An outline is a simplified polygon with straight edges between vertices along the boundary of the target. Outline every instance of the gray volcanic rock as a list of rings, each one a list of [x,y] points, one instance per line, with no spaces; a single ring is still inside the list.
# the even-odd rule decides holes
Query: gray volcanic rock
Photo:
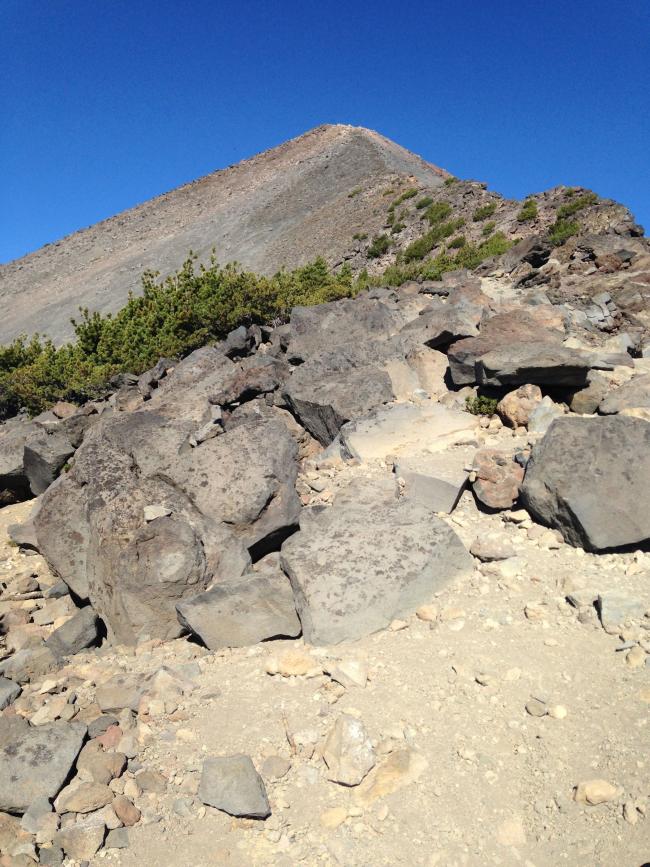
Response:
[[[571,386],[578,387],[586,384],[588,372],[594,365],[592,358],[588,353],[566,348],[560,343],[547,341],[516,343],[494,349],[480,356],[476,362],[475,369],[476,381],[483,386],[503,386],[525,384],[543,384],[549,386]]]
[[[66,436],[59,432],[47,433],[43,431],[38,435],[29,439],[25,444],[23,461],[24,471],[29,483],[32,493],[37,496],[43,493],[54,481],[70,456],[74,454],[75,448],[69,441]]]
[[[0,675],[0,711],[3,710],[11,704],[21,693],[21,688],[18,684]]]
[[[302,630],[296,611],[291,586],[286,576],[279,572],[274,575],[253,573],[244,575],[241,581],[222,583],[177,605],[178,616],[181,623],[200,638],[209,649],[214,650],[224,647],[237,647],[250,645],[275,637],[297,637]]]
[[[256,770],[250,757],[246,755],[229,756],[208,758],[204,761],[198,793],[198,797],[203,803],[216,808],[233,816],[266,819],[271,813],[264,783]]]
[[[54,630],[46,640],[44,645],[60,658],[75,654],[95,643],[99,636],[99,619],[96,613],[89,605],[80,610],[61,626]]]
[[[305,640],[313,644],[333,644],[356,639],[385,627],[395,618],[412,612],[421,604],[431,601],[433,594],[451,580],[472,573],[472,559],[457,536],[443,521],[432,516],[429,509],[405,499],[397,500],[395,482],[352,484],[337,497],[332,507],[320,512],[303,512],[300,531],[283,544],[280,561],[291,581]]]
[[[535,448],[528,464],[521,494],[522,503],[537,520],[560,530],[566,541],[575,546],[595,551],[642,543],[650,538],[650,424],[644,420],[621,416],[602,418],[561,418],[553,422],[543,439]]]
[[[188,420],[169,420],[153,412],[121,413],[98,423],[87,434],[70,471],[47,490],[34,520],[39,550],[74,591],[88,598],[109,629],[109,634],[125,644],[135,642],[140,635],[172,638],[180,633],[175,606],[180,600],[200,593],[212,580],[237,579],[251,562],[275,546],[297,525],[299,505],[294,485],[297,472],[295,443],[284,424],[274,420],[251,417],[227,432],[192,449],[187,442],[194,423]],[[147,522],[144,509],[150,505],[163,506],[166,515]]]
[[[53,799],[65,783],[80,751],[86,734],[86,726],[80,722],[65,723],[59,722],[32,727],[21,716],[9,717],[0,717],[0,756],[0,810],[12,813],[24,813],[35,800],[42,797]]]
[[[455,385],[465,385],[477,382],[477,362],[488,353],[504,349],[506,362],[511,358],[510,352],[513,347],[520,347],[523,352],[530,343],[544,344],[545,349],[558,347],[563,348],[561,342],[564,335],[563,317],[556,307],[547,304],[543,305],[521,307],[496,314],[482,323],[479,336],[462,339],[452,344],[448,353],[451,376]],[[523,384],[534,380],[516,380]]]
[[[4,313],[0,325],[0,344],[20,334],[42,331],[45,322],[49,333],[58,343],[73,336],[70,321],[81,305],[104,313],[117,310],[126,303],[129,291],[138,292],[144,269],[159,271],[163,277],[178,269],[192,249],[205,264],[216,246],[221,262],[237,261],[254,270],[272,275],[281,267],[293,268],[323,254],[331,264],[350,251],[353,233],[362,225],[370,232],[380,231],[385,213],[384,189],[397,175],[411,183],[416,179],[431,189],[442,186],[446,173],[371,130],[334,124],[318,128],[262,154],[188,184],[70,236],[0,268],[0,304]],[[364,194],[349,198],[350,191],[362,187]]]
[[[23,460],[25,444],[33,437],[38,435],[42,430],[33,422],[24,416],[18,416],[0,426],[0,506],[19,500],[29,499],[30,495],[29,482],[25,473]]]
[[[390,376],[386,371],[372,365],[352,366],[345,359],[330,356],[302,364],[293,374],[285,386],[283,394],[290,408],[305,428],[323,445],[329,445],[346,422],[365,415],[375,408],[391,401],[394,397]]]
[[[354,299],[344,299],[326,304],[308,307],[299,306],[292,309],[290,323],[290,338],[287,356],[290,362],[301,362],[332,351],[336,346],[353,347],[370,339],[382,341],[398,333],[404,322],[404,317],[395,306],[390,307],[367,293]]]

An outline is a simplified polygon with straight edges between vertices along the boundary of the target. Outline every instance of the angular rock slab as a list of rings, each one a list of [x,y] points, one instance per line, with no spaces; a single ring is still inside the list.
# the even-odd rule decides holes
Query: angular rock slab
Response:
[[[404,493],[408,499],[412,500],[435,512],[451,513],[455,507],[466,486],[473,459],[473,451],[463,450],[451,450],[433,454],[426,454],[400,459],[395,465],[395,476],[404,480]]]
[[[86,726],[80,722],[64,723],[57,722],[32,728],[22,717],[0,717],[0,810],[12,813],[24,813],[33,801],[42,797],[53,799],[58,793],[68,777],[82,746],[86,733]]]
[[[431,453],[445,449],[454,444],[471,440],[477,426],[477,419],[470,414],[452,409],[433,401],[426,401],[421,404],[399,403],[380,409],[363,419],[345,424],[341,430],[341,444],[344,453],[363,462],[385,458],[389,455],[420,453],[425,450]]]
[[[650,424],[644,420],[622,416],[610,416],[602,418],[562,418],[554,421],[540,443],[536,445],[528,465],[521,493],[522,503],[539,522],[559,529],[569,544],[593,551],[638,544],[650,539]]]
[[[475,366],[476,380],[482,386],[502,386],[526,384],[535,384],[553,386],[585,386],[590,369],[598,365],[591,355],[576,349],[567,348],[560,343],[548,342],[528,342],[500,347],[484,354],[477,360]]]
[[[266,819],[271,813],[265,787],[249,756],[240,754],[240,755],[207,758],[204,763],[198,792],[198,796],[202,803],[216,808],[233,816]]]
[[[394,619],[411,613],[420,605],[431,600],[433,594],[452,579],[472,574],[472,559],[456,534],[441,520],[431,516],[430,510],[406,499],[397,500],[394,486],[370,483],[351,485],[337,497],[332,507],[317,513],[303,512],[300,531],[285,542],[281,552],[281,564],[291,581],[305,640],[314,645],[332,644],[356,639],[386,627]]]
[[[297,637],[301,631],[290,584],[282,572],[273,576],[253,573],[243,576],[242,581],[222,583],[177,605],[177,612],[181,624],[199,637],[211,651],[223,647],[239,647],[251,645],[275,637]]]

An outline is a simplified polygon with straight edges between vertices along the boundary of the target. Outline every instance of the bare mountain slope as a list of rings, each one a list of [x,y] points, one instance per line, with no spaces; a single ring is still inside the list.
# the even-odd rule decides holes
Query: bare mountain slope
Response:
[[[348,252],[352,234],[362,225],[371,231],[380,227],[384,219],[378,206],[388,182],[411,179],[430,188],[441,185],[448,174],[371,130],[343,125],[329,125],[320,127],[264,153],[176,189],[0,267],[0,342],[6,342],[20,333],[46,332],[59,342],[71,335],[70,319],[81,305],[104,312],[118,310],[131,290],[137,290],[143,269],[155,269],[165,275],[179,268],[191,248],[205,261],[214,246],[220,261],[237,261],[262,273],[272,273],[282,266],[295,267],[322,253],[333,265]],[[363,196],[352,193],[362,185]]]

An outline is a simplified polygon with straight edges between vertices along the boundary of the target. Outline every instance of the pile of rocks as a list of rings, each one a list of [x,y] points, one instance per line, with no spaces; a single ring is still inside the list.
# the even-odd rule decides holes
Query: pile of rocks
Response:
[[[614,307],[603,322],[542,294],[522,297],[519,280],[532,269],[528,247],[504,269],[482,277],[460,273],[447,277],[441,295],[415,284],[366,292],[357,298],[293,311],[288,326],[238,328],[222,344],[197,350],[179,363],[165,359],[141,378],[127,377],[110,400],[78,408],[61,404],[34,420],[18,418],[0,428],[0,485],[5,501],[38,497],[30,520],[12,527],[16,556],[0,594],[3,636],[0,687],[0,740],[5,758],[0,771],[0,849],[15,864],[89,859],[101,847],[127,846],[127,829],[148,816],[147,794],[166,784],[140,765],[139,752],[150,735],[147,719],[176,712],[201,671],[194,664],[145,672],[139,679],[92,670],[93,655],[121,645],[145,654],[184,634],[194,637],[193,654],[300,636],[311,645],[330,645],[362,638],[406,619],[446,586],[470,581],[477,564],[512,559],[486,536],[468,551],[448,519],[468,487],[486,513],[526,506],[525,520],[553,546],[559,539],[591,552],[643,546],[650,540],[650,369],[645,358],[609,347]],[[416,751],[390,755],[395,768],[380,763],[360,720],[342,714],[321,749],[331,780],[358,788],[360,800],[421,773],[427,762]],[[264,785],[248,756],[212,756],[204,765],[197,796],[203,803],[236,816],[263,819],[271,813]],[[468,413],[485,396],[496,406],[492,416]]]

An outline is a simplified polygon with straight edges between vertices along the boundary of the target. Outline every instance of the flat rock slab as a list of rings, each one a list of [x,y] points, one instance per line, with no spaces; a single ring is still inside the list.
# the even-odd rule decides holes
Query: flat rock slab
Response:
[[[404,493],[407,498],[436,512],[451,513],[455,507],[467,483],[470,468],[473,461],[474,451],[457,449],[441,452],[437,454],[425,454],[401,458],[395,465],[395,476],[404,480]]]
[[[284,543],[281,554],[282,567],[290,577],[305,640],[314,645],[332,644],[356,639],[386,627],[394,619],[411,613],[423,603],[430,602],[434,593],[451,580],[471,574],[474,562],[458,537],[443,521],[431,516],[430,510],[406,499],[397,500],[395,487],[373,482],[356,482],[338,495],[332,507],[319,512],[303,512],[300,531]]]
[[[283,573],[279,572],[274,575],[252,573],[244,576],[240,582],[225,582],[176,606],[180,622],[200,638],[209,649],[214,650],[223,647],[238,647],[251,645],[275,637],[297,637],[302,629],[296,612],[291,585]]]
[[[21,717],[0,717],[0,810],[12,813],[24,813],[35,799],[45,797],[51,800],[56,796],[68,777],[82,746],[87,730],[85,725],[78,722],[67,723],[58,722],[33,728]]]
[[[476,362],[476,381],[483,386],[501,386],[525,384],[533,384],[555,386],[585,386],[590,368],[597,366],[590,354],[574,349],[567,348],[560,343],[546,342],[525,342],[501,347],[484,354]]]
[[[256,770],[250,757],[246,755],[235,755],[233,756],[207,758],[204,763],[198,792],[198,796],[202,803],[216,808],[233,816],[266,819],[271,813],[264,783]]]
[[[528,463],[521,496],[524,505],[539,522],[559,529],[566,541],[575,546],[594,551],[638,544],[650,539],[650,424],[644,420],[623,416],[590,418],[561,418],[554,421],[542,440],[536,446]]]
[[[352,457],[363,462],[385,458],[389,455],[406,455],[410,453],[421,453],[424,449],[431,453],[446,449],[451,445],[471,440],[476,429],[477,421],[475,417],[467,413],[451,409],[432,400],[421,404],[401,403],[380,409],[364,419],[344,425],[341,431],[341,442],[343,451]]]

